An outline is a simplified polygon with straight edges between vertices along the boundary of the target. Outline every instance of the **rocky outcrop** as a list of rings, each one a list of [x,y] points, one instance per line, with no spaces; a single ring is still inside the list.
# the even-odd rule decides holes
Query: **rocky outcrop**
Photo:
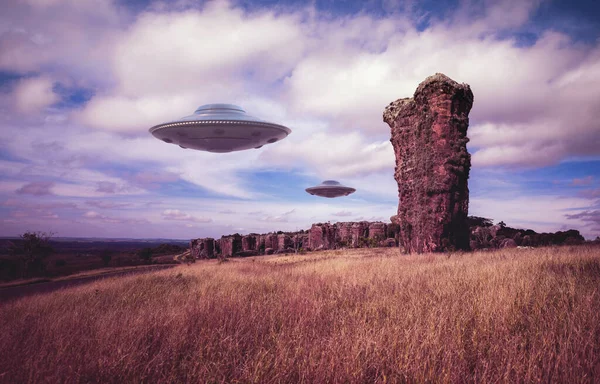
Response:
[[[360,222],[341,222],[333,224],[325,223],[313,224],[309,232],[309,248],[314,250],[353,247],[353,248],[369,246],[378,246],[380,242],[386,238],[387,224],[380,222],[372,222],[362,221]]]
[[[293,236],[293,240],[295,248],[303,250],[303,251],[310,250],[309,237],[309,235],[305,233],[298,233]]]
[[[387,226],[385,223],[381,222],[372,222],[374,223],[369,223],[368,228],[368,238],[372,239],[381,240],[385,239],[386,237]]]
[[[340,222],[336,223],[337,229],[337,240],[338,244],[342,247],[355,247],[353,240],[353,235],[352,230],[353,222]]]
[[[278,245],[279,243],[278,239],[277,234],[266,234],[265,236],[264,234],[264,239],[265,249],[269,248],[275,251],[278,249]]]
[[[369,235],[369,222],[357,222],[353,223],[352,228],[352,247],[360,247],[364,245],[365,241]]]
[[[216,257],[215,248],[215,240],[212,238],[202,238],[200,239],[194,239],[190,241],[190,249],[191,257],[198,259],[207,259]]]
[[[325,223],[321,223],[317,224],[313,224],[309,232],[309,246],[312,250],[333,249],[335,248],[336,240],[336,234],[337,228],[335,224]]]
[[[196,258],[213,258],[218,256],[225,257],[240,256],[238,257],[280,253],[294,253],[299,251],[322,250],[350,247],[385,246],[390,243],[384,243],[387,231],[387,224],[380,222],[362,222],[325,223],[313,224],[310,230],[306,231],[269,233],[265,234],[250,234],[242,236],[238,234],[223,236],[219,239],[205,238],[191,240],[190,244],[191,254]]]
[[[313,224],[310,230],[306,231],[269,233],[265,234],[251,234],[243,236],[236,234],[228,236],[224,236],[220,239],[204,238],[190,240],[190,255],[195,258],[236,257],[304,252],[304,251],[367,247],[392,247],[398,245],[398,225],[393,223],[371,222],[362,221],[360,222],[346,222]],[[470,244],[472,250],[483,249],[510,248],[527,246],[570,245],[584,244],[585,240],[577,230],[560,231],[555,233],[537,233],[530,229],[524,230],[507,227],[502,221],[499,225],[493,225],[490,219],[475,217],[469,217],[470,227]]]
[[[487,222],[479,223],[470,228],[470,245],[472,250],[485,249],[508,248],[513,248],[518,246],[525,247],[533,247],[559,245],[575,245],[582,244],[586,241],[581,234],[576,230],[559,231],[554,233],[538,233],[530,229],[517,229],[502,225],[492,225],[491,220],[486,219]]]
[[[242,251],[242,237],[238,234],[227,236],[223,236],[220,241],[221,251],[221,255],[224,257],[229,257],[233,256]]]
[[[284,234],[280,234],[277,236],[278,240],[278,245],[277,249],[280,250],[284,250],[289,248],[293,249],[294,245],[292,239],[289,235]]]
[[[417,253],[469,248],[469,230],[467,221],[469,193],[467,184],[470,170],[470,157],[466,147],[467,141],[468,116],[473,103],[473,95],[468,84],[460,84],[439,73],[426,79],[418,86],[413,98],[400,99],[391,103],[385,109],[383,119],[391,128],[391,140],[396,156],[395,178],[398,184],[399,200],[398,213],[391,221],[400,225],[399,242],[404,251]]]
[[[248,234],[250,235],[243,236],[242,239],[242,251],[246,252],[253,251],[257,251],[258,247],[257,246],[257,239],[258,235],[254,234]]]

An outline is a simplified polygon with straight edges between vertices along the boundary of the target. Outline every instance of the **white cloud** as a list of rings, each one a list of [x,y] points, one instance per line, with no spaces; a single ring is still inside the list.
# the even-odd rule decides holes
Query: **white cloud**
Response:
[[[371,142],[363,135],[356,131],[339,135],[325,132],[320,132],[301,140],[285,140],[275,146],[269,147],[261,154],[260,158],[263,162],[273,165],[279,165],[285,167],[309,169],[318,175],[325,178],[347,177],[379,172],[393,167],[394,157],[392,146],[389,141]]]
[[[14,90],[13,95],[17,111],[24,113],[37,113],[41,111],[45,108],[57,102],[60,98],[53,91],[53,81],[47,77],[41,76],[39,77],[27,78],[19,81]]]
[[[261,216],[257,217],[258,220],[266,222],[282,223],[290,221],[289,220],[291,215],[295,213],[295,209],[290,210],[279,215],[268,215],[260,217]]]
[[[80,120],[91,126],[115,131],[134,131],[191,114],[198,105],[223,100],[239,101],[250,96],[247,92],[247,84],[252,82],[254,86],[275,81],[292,69],[295,62],[302,54],[304,41],[297,15],[276,15],[270,12],[246,14],[241,9],[232,7],[226,1],[215,1],[207,4],[202,11],[192,10],[165,13],[149,12],[142,14],[131,28],[119,38],[112,54],[112,70],[117,84],[112,92],[94,98],[79,115]]]
[[[180,211],[179,209],[167,209],[162,212],[163,219],[167,220],[186,221],[202,223],[207,223],[212,222],[212,218],[196,217],[191,215]]]
[[[54,187],[54,183],[50,182],[31,182],[24,185],[20,188],[16,190],[16,194],[27,194],[37,196],[49,195],[53,193],[52,188]]]
[[[111,37],[123,26],[123,22],[129,18],[125,8],[115,6],[112,0],[28,0],[24,1],[13,1],[2,9],[2,21],[0,25],[0,69],[23,74],[39,72],[51,73],[62,78],[76,77],[86,84],[107,84],[107,51],[112,46]]]
[[[336,212],[331,214],[334,216],[342,217],[351,216],[353,215],[353,213],[349,211],[341,210],[343,211]]]
[[[144,219],[123,217],[124,216],[115,217],[103,215],[95,211],[86,211],[82,216],[85,220],[101,222],[111,224],[149,224],[148,220]]]

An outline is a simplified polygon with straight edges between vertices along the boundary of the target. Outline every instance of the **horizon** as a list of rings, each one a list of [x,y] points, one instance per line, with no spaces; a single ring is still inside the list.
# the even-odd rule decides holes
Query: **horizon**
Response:
[[[178,1],[174,3],[140,0],[117,1],[27,0],[6,6],[0,18],[0,237],[16,236],[27,231],[52,232],[64,238],[191,239],[226,235],[304,230],[316,222],[386,221],[397,212],[398,197],[389,127],[382,120],[383,109],[394,100],[411,96],[424,78],[438,72],[471,86],[475,99],[470,116],[468,149],[472,156],[469,214],[504,222],[511,227],[551,233],[575,228],[588,240],[600,235],[600,20],[600,4],[591,1],[529,0],[416,2],[399,0],[340,1]],[[152,126],[191,114],[199,105],[224,102],[241,106],[248,114],[293,129],[288,138],[260,149],[220,154],[180,149],[157,140],[147,131]],[[357,190],[351,197],[325,200],[305,193],[304,189],[331,178]]]

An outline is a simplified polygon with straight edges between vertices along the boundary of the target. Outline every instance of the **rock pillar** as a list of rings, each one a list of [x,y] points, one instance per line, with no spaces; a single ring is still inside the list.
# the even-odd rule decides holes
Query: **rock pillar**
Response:
[[[470,169],[470,155],[467,151],[467,130],[469,121],[468,117],[473,101],[473,95],[468,84],[460,84],[440,73],[426,79],[418,86],[413,98],[400,99],[391,103],[384,109],[383,120],[391,127],[391,139],[396,159],[395,178],[398,184],[399,200],[398,214],[391,219],[400,226],[400,246],[407,252],[427,252],[469,248],[469,230],[467,222],[469,192],[467,183]]]

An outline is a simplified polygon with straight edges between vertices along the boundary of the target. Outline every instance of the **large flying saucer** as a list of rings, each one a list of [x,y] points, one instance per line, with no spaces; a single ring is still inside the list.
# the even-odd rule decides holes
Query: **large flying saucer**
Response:
[[[337,181],[333,180],[327,180],[316,186],[305,189],[309,194],[328,198],[332,198],[344,196],[348,196],[356,191],[356,189],[349,187],[343,185]]]
[[[192,115],[184,117],[178,120],[157,125],[149,129],[150,134],[167,143],[178,145],[183,148],[222,153],[262,147],[264,145],[274,143],[285,138],[292,130],[282,125],[272,123],[247,115],[243,109],[231,104],[209,104],[199,107]]]

